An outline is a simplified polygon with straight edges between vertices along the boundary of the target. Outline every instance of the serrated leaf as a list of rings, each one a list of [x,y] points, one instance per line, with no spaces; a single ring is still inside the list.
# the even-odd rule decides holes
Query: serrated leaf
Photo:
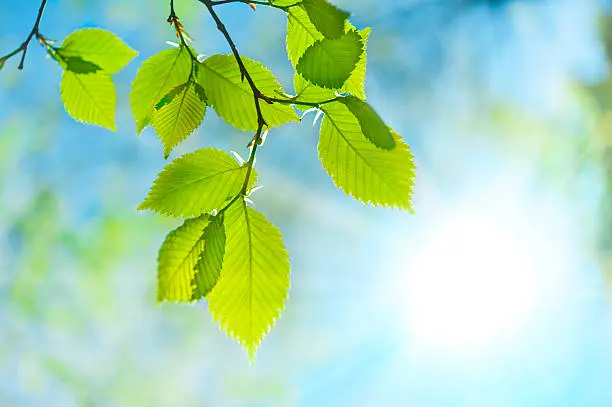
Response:
[[[211,218],[209,225],[205,229],[203,237],[205,244],[204,250],[201,253],[195,268],[195,274],[193,282],[194,289],[192,299],[198,300],[206,297],[214,287],[219,279],[223,260],[225,252],[226,238],[224,226],[224,215],[222,214]]]
[[[162,140],[164,147],[164,155],[166,159],[175,146],[176,146],[194,131],[202,122],[204,118],[206,109],[206,104],[202,102],[193,84],[188,84],[182,87],[179,87],[175,94],[169,102],[156,109],[151,116],[151,124],[157,135]]]
[[[264,216],[248,206],[243,200],[238,200],[225,212],[226,249],[220,279],[208,296],[210,312],[223,329],[244,347],[252,362],[255,353],[263,338],[270,330],[284,307],[289,287],[289,266],[288,256],[283,243],[282,236],[277,228],[266,220]]]
[[[139,133],[150,123],[151,117],[155,111],[155,107],[164,96],[173,89],[180,85],[187,83],[189,79],[192,67],[192,62],[188,49],[182,46],[162,51],[146,60],[139,69],[135,79],[132,84],[132,88],[130,94],[130,103],[132,111],[137,127],[137,133]]]
[[[255,131],[258,126],[257,115],[252,91],[246,80],[242,81],[242,76],[237,63],[233,55],[213,55],[202,62],[200,66],[200,83],[206,91],[208,102],[222,119],[236,127],[248,131]],[[259,62],[243,57],[242,59],[246,68],[260,91],[268,97],[276,97],[278,93],[285,93],[271,72]],[[277,103],[271,104],[261,101],[261,108],[263,116],[270,127],[274,127],[290,122],[298,122],[299,118],[291,106]]]
[[[84,60],[80,57],[64,57],[62,59],[65,64],[65,69],[77,74],[87,74],[99,72],[103,69],[94,63]]]
[[[101,28],[86,28],[73,31],[63,42],[62,46],[57,51],[59,55],[65,59],[70,57],[77,58],[87,61],[97,66],[102,70],[109,74],[113,74],[117,72],[127,65],[138,53],[127,45],[119,38],[114,34]]]
[[[186,302],[191,301],[194,289],[192,284],[195,273],[194,269],[205,247],[204,232],[210,222],[210,217],[202,216],[197,218],[186,220],[183,225],[168,234],[159,251],[158,260],[158,285],[157,298],[158,302],[167,301],[173,301]]]
[[[367,64],[366,47],[367,40],[371,29],[365,29],[358,32],[364,42],[364,51],[355,68],[348,79],[340,90],[340,91],[357,97],[362,100],[366,100],[365,87],[366,65]],[[335,95],[335,91],[331,89],[326,89],[315,85],[305,79],[297,72],[294,73],[294,85],[297,99],[306,102],[317,102],[332,99]]]
[[[338,100],[347,106],[350,111],[357,119],[361,127],[362,134],[376,146],[381,149],[390,150],[395,147],[395,141],[388,127],[372,107],[367,103],[353,96],[347,96]]]
[[[345,105],[339,102],[334,102],[321,107],[325,114],[321,127],[319,145],[319,156],[324,167],[333,180],[336,186],[348,194],[365,203],[370,203],[375,205],[395,207],[412,210],[411,196],[414,183],[414,174],[415,168],[412,155],[407,145],[403,142],[398,134],[392,132],[396,146],[391,150],[383,150],[378,148],[365,137],[357,119]]]
[[[310,20],[317,30],[327,38],[337,38],[344,34],[345,23],[350,14],[332,5],[325,0],[303,0],[300,5],[307,13]]]
[[[331,89],[340,89],[349,78],[354,70],[364,51],[363,47],[363,43],[359,34],[355,31],[351,31],[336,39],[324,39],[316,42],[310,47],[305,52],[298,62],[296,69],[306,80],[318,86]]]
[[[348,80],[344,84],[341,91],[351,95],[353,95],[362,100],[366,100],[365,84],[367,65],[367,44],[371,30],[370,28],[366,28],[358,31],[362,41],[363,47],[363,52]],[[348,29],[354,29],[349,23],[348,25]]]
[[[303,7],[293,7],[286,10],[288,19],[287,30],[287,36],[286,41],[288,57],[294,67],[297,65],[299,60],[307,49],[317,41],[326,38],[317,29],[310,19],[309,15]]]
[[[210,213],[215,209],[220,209],[228,200],[239,194],[245,179],[247,168],[238,164],[232,156],[220,150],[209,148],[205,148],[184,155],[165,167],[155,181],[145,201],[139,206],[139,210],[152,210],[164,214],[179,217],[186,217],[197,216],[203,213]],[[253,169],[250,180],[249,189],[256,181],[257,175]]]
[[[116,131],[115,120],[116,94],[114,85],[111,78],[107,75],[103,74],[89,74],[81,75],[68,71],[64,71],[60,87],[62,100],[66,110],[71,117],[81,122],[92,124],[107,128],[113,131]]]

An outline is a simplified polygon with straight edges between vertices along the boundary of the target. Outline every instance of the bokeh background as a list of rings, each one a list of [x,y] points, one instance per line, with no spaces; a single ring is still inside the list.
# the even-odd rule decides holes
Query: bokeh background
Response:
[[[336,4],[352,12],[357,27],[374,27],[370,42],[367,89],[370,101],[411,146],[419,169],[414,199],[417,215],[364,206],[337,191],[316,158],[317,135],[311,119],[273,131],[257,160],[263,187],[255,196],[257,207],[283,231],[292,262],[292,286],[286,310],[260,349],[256,363],[250,366],[243,350],[215,326],[204,305],[155,304],[156,253],[165,235],[178,222],[135,210],[164,161],[160,144],[150,128],[137,138],[128,103],[129,85],[140,63],[176,38],[166,22],[167,1],[50,0],[40,29],[45,36],[60,40],[76,28],[93,25],[110,29],[141,53],[135,61],[115,77],[119,97],[117,134],[73,122],[62,109],[59,93],[60,68],[33,43],[23,73],[12,59],[0,74],[0,406],[283,406],[556,407],[573,406],[608,407],[612,405],[612,306],[608,279],[612,270],[612,2],[595,0],[335,0]],[[264,61],[290,90],[291,72],[284,50],[285,18],[278,10],[231,4],[219,10],[244,55]],[[39,1],[0,2],[0,55],[16,48],[31,29]],[[202,6],[193,0],[177,0],[177,11],[202,54],[226,53],[228,49]],[[174,155],[209,145],[245,154],[250,136],[226,125],[210,110],[203,126]]]

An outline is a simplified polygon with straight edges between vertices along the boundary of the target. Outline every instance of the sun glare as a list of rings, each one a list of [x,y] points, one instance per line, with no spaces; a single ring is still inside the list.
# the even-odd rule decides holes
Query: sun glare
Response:
[[[543,288],[540,280],[542,267],[555,267],[546,263],[546,252],[524,224],[487,215],[474,210],[462,210],[432,226],[409,262],[407,271],[404,276],[402,306],[411,340],[432,350],[464,353],[475,352],[481,353],[492,348],[498,349],[504,342],[511,341],[527,330],[531,318],[541,304]]]

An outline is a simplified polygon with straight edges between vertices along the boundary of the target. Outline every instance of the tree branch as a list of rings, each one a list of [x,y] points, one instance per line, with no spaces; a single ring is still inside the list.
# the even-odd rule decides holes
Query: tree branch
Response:
[[[21,52],[22,54],[18,67],[19,71],[23,69],[28,47],[32,39],[32,38],[36,37],[39,41],[43,39],[39,32],[39,28],[44,10],[47,2],[47,0],[42,0],[41,4],[39,8],[36,20],[33,27],[31,31],[24,42],[16,49],[10,53],[0,58],[0,61],[4,62],[14,56]]]
[[[231,49],[239,67],[243,81],[246,80],[252,90],[257,116],[257,130],[250,144],[251,148],[249,159],[247,163],[247,172],[240,195],[244,196],[246,194],[254,163],[256,154],[258,147],[261,143],[264,132],[264,128],[267,124],[262,112],[261,105],[262,100],[272,105],[272,100],[264,95],[257,87],[246,67],[230,34],[214,9],[214,5],[228,3],[234,1],[225,1],[221,3],[208,0],[198,0],[206,6],[211,16],[215,22],[219,31],[222,33]],[[246,1],[240,1],[247,3]]]

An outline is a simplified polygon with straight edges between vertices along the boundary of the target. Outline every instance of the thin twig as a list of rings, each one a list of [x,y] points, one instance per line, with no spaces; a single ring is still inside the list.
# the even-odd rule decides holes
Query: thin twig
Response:
[[[38,39],[42,38],[39,32],[39,28],[44,10],[47,2],[47,0],[42,0],[41,4],[39,8],[36,20],[33,27],[31,31],[24,42],[16,49],[10,53],[0,58],[0,60],[5,61],[21,52],[22,54],[18,67],[19,71],[23,69],[28,47],[32,39],[32,38],[36,37]]]
[[[273,102],[260,91],[253,80],[245,65],[231,36],[223,23],[217,14],[214,9],[215,2],[208,0],[198,0],[205,5],[216,24],[219,31],[222,33],[231,49],[239,67],[242,78],[246,80],[252,90],[257,117],[257,130],[251,143],[252,147],[247,165],[247,172],[240,195],[246,195],[258,146],[261,142],[264,128],[267,124],[262,112],[261,105],[261,99],[267,103],[272,104]]]

